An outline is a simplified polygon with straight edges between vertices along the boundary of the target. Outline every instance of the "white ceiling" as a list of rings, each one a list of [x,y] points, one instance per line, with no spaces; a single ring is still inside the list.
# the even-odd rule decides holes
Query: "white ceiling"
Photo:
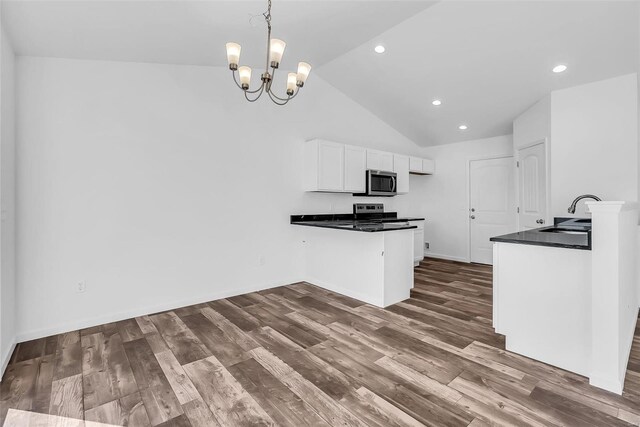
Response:
[[[638,25],[640,16],[637,1],[452,1],[383,1],[273,0],[273,35],[288,42],[282,68],[293,69],[298,61],[305,60],[315,66],[313,71],[420,145],[440,144],[510,133],[513,118],[552,90],[636,71],[638,62]],[[243,45],[241,63],[262,66],[266,28],[259,17],[250,22],[250,16],[262,14],[267,1],[239,1],[79,0],[64,1],[2,0],[2,19],[16,52],[21,55],[200,65],[226,65],[224,42],[237,41]],[[557,76],[549,71],[553,65],[561,62],[570,66],[566,73]],[[388,49],[383,55],[374,54],[373,47],[379,43]],[[431,105],[432,98],[441,98],[444,104],[437,108]],[[464,133],[456,129],[461,122],[470,126]]]
[[[429,145],[447,143],[512,133],[512,120],[550,91],[636,71],[638,66],[638,25],[640,21],[637,1],[555,1],[447,1],[439,3],[320,68],[317,72],[332,84],[418,144]],[[569,68],[564,74],[554,74],[550,71],[557,63],[566,63]],[[386,52],[381,55],[374,53],[373,48],[377,42],[386,45]],[[441,107],[434,107],[430,102],[435,98],[443,99]],[[468,131],[459,131],[457,126],[462,123],[468,124]]]
[[[267,1],[171,0],[76,0],[64,1],[2,0],[2,18],[17,53],[21,55],[196,65],[227,65],[224,43],[232,40],[243,45],[241,59],[242,64],[262,66],[266,48],[266,25],[262,16],[267,7]],[[283,63],[284,67],[294,69],[299,61],[305,60],[316,67],[354,48],[380,33],[430,6],[433,2],[410,1],[296,1],[274,0],[272,8],[273,37],[288,41]]]

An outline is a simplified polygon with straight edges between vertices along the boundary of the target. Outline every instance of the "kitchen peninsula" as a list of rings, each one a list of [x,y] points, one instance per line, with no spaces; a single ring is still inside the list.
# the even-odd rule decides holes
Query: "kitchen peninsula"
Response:
[[[315,285],[362,301],[380,307],[386,307],[409,298],[413,282],[414,250],[414,230],[418,227],[415,223],[422,222],[424,218],[398,218],[396,213],[382,213],[382,205],[354,205],[354,214],[291,215],[291,224],[301,226],[300,231],[304,247],[305,280]]]
[[[586,204],[592,218],[555,218],[554,225],[491,238],[494,243],[493,286],[493,324],[496,332],[506,336],[505,349],[588,377],[590,384],[618,394],[622,393],[637,321],[640,294],[637,283],[636,257],[639,232],[638,224],[639,212],[637,203],[624,201],[593,201]]]

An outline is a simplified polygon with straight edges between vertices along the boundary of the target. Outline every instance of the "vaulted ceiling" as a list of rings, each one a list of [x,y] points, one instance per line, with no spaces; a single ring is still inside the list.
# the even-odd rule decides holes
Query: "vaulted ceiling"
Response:
[[[510,133],[513,119],[531,105],[552,90],[637,71],[638,65],[638,3],[630,1],[420,1],[273,0],[273,35],[288,42],[282,68],[292,70],[300,59],[314,64],[314,72],[418,144],[425,146],[493,136]],[[198,65],[226,65],[224,43],[232,40],[243,44],[241,63],[260,67],[263,63],[265,27],[260,15],[266,7],[266,1],[181,1],[47,0],[41,1],[3,0],[2,20],[18,55]],[[561,74],[553,74],[550,68],[559,63],[568,64],[568,70]],[[386,46],[385,54],[376,54],[372,49],[379,44]],[[437,107],[431,104],[432,99],[441,99],[443,104]],[[457,130],[462,123],[469,125],[466,131]]]

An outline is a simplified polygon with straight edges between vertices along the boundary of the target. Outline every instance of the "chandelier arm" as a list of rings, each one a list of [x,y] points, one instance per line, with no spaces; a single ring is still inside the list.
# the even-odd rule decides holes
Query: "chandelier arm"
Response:
[[[289,96],[286,98],[282,98],[278,96],[269,88],[268,92],[272,97],[272,99],[275,98],[281,101],[285,101],[288,102],[292,97],[293,96]]]
[[[271,91],[268,91],[267,93],[272,101],[277,105],[281,106],[285,105],[289,102],[290,98],[289,98],[285,100],[274,95],[273,95]],[[274,97],[278,99],[284,101],[282,102],[278,102]]]
[[[243,90],[241,85],[239,83],[236,77],[236,71],[234,70],[232,70],[232,73],[233,79],[235,83],[238,87],[239,88]]]
[[[272,77],[272,79],[269,83],[268,87],[266,88],[267,92],[271,95],[272,101],[274,97],[279,100],[282,101],[287,102],[294,96],[287,96],[287,98],[282,98],[276,95],[271,89],[271,85],[275,79],[276,70],[275,67],[272,71],[273,73],[271,77]]]
[[[292,99],[296,97],[300,90],[300,87],[297,87],[297,88],[294,93],[294,94],[289,97],[289,99]]]
[[[258,100],[262,95],[263,89],[264,89],[264,85],[261,85],[260,93],[253,99],[249,98],[247,91],[244,91],[244,95],[247,101],[252,102],[254,102]]]
[[[242,87],[238,82],[236,76],[236,71],[232,71],[232,73],[234,81],[239,88],[244,91],[251,94],[256,93],[262,90],[264,86],[264,81],[259,88],[252,91],[248,90],[245,91]]]

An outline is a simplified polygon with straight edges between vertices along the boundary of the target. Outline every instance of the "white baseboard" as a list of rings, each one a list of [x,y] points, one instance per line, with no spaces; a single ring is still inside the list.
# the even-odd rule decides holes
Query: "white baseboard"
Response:
[[[14,338],[6,353],[2,355],[1,363],[0,368],[0,381],[3,376],[15,348],[17,344],[16,338]]]
[[[374,299],[372,299],[370,295],[361,294],[345,288],[324,282],[320,280],[310,278],[303,281],[327,290],[333,292],[352,298],[353,298],[378,307],[384,307],[383,301]]]
[[[470,260],[466,258],[462,257],[453,256],[449,255],[441,254],[430,252],[425,251],[425,257],[432,258],[443,259],[445,260],[461,262],[466,263],[470,263]]]
[[[589,384],[591,385],[622,396],[623,386],[624,382],[621,382],[615,379],[613,380],[608,377],[606,378],[601,376],[595,375],[591,375],[589,378]]]
[[[190,298],[147,307],[143,307],[133,310],[108,314],[66,323],[36,330],[28,331],[19,333],[16,338],[15,342],[22,342],[86,328],[146,315],[192,305],[259,291],[299,282],[304,280],[293,279],[281,282],[268,283],[223,291],[197,297]]]

